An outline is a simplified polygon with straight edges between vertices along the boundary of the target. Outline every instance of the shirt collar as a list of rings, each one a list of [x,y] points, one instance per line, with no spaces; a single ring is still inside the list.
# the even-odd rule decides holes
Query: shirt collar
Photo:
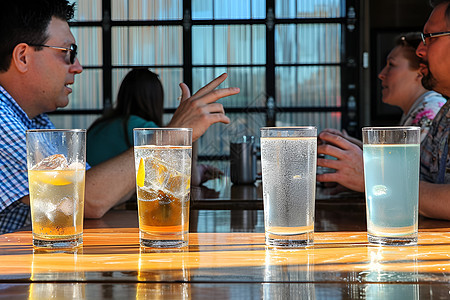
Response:
[[[51,122],[48,118],[46,114],[41,114],[32,119],[30,119],[23,109],[19,105],[9,93],[0,85],[0,102],[9,107],[16,116],[29,128],[43,127],[50,126]]]

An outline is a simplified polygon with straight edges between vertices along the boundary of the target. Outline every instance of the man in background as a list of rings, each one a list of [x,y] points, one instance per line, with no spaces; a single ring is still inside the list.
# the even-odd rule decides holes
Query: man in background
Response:
[[[419,210],[422,215],[433,218],[444,219],[450,219],[450,156],[449,149],[450,127],[450,101],[447,101],[436,116],[428,134],[421,145],[421,175],[419,203]],[[433,10],[423,29],[422,42],[417,48],[416,53],[421,60],[423,77],[422,82],[425,88],[435,90],[448,99],[450,95],[450,0],[430,0]]]

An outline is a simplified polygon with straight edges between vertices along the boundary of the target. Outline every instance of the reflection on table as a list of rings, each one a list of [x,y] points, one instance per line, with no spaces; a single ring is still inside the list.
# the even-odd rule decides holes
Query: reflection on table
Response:
[[[367,299],[410,299],[428,298],[432,295],[434,299],[447,299],[450,285],[448,281],[450,274],[450,235],[422,229],[419,234],[419,245],[412,247],[380,247],[367,244],[366,232],[328,232],[316,233],[314,246],[296,250],[277,250],[265,249],[263,233],[191,233],[190,245],[184,249],[159,251],[140,249],[137,228],[85,229],[84,247],[76,251],[33,251],[31,244],[31,232],[25,231],[0,236],[0,286],[2,294],[27,299],[44,298],[52,295],[62,298],[91,299],[95,297],[125,299],[144,299],[153,295],[162,299],[187,299],[201,297],[235,299],[288,299],[299,295],[306,299],[352,298]]]

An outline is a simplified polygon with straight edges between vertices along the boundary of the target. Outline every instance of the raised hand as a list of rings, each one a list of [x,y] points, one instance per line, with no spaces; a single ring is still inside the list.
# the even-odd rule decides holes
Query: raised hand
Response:
[[[216,89],[227,77],[227,73],[224,73],[200,89],[192,97],[189,89],[186,84],[182,83],[179,85],[182,91],[182,95],[179,107],[177,109],[167,127],[172,127],[193,128],[193,141],[197,140],[212,124],[219,122],[227,124],[231,121],[226,115],[222,104],[215,102],[224,97],[225,97],[237,94],[241,91],[239,88],[232,87],[230,88]]]

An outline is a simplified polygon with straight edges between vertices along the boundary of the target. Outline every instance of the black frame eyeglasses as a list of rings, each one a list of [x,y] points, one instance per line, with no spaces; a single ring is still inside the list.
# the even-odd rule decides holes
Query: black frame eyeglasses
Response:
[[[421,33],[421,38],[424,45],[426,45],[426,39],[429,38],[434,38],[443,36],[450,35],[450,31],[446,31],[444,32],[426,33]]]
[[[75,44],[71,44],[69,48],[54,46],[47,45],[43,44],[29,44],[30,46],[37,47],[44,47],[58,50],[65,51],[69,53],[69,60],[70,64],[74,64],[77,54],[77,45]]]

